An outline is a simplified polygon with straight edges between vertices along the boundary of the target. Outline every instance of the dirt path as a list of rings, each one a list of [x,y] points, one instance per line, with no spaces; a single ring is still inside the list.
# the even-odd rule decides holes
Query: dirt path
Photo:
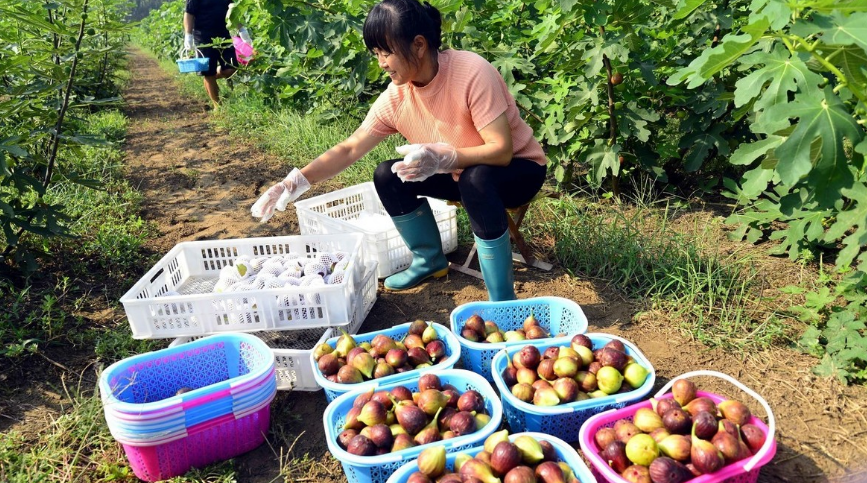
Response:
[[[866,481],[843,473],[867,459],[867,389],[845,387],[810,376],[812,359],[782,348],[750,355],[744,359],[688,341],[651,313],[634,319],[636,309],[617,295],[589,281],[572,279],[560,269],[549,272],[517,267],[516,286],[519,298],[554,294],[578,301],[591,321],[591,330],[620,334],[637,343],[656,367],[661,384],[669,378],[694,369],[716,369],[733,375],[766,397],[778,418],[778,456],[762,470],[760,481],[773,482]],[[269,224],[258,224],[249,214],[249,208],[263,188],[285,174],[285,163],[212,128],[204,103],[181,98],[171,80],[151,58],[134,52],[131,64],[134,82],[126,94],[131,125],[125,146],[130,178],[145,196],[144,217],[158,226],[160,233],[149,248],[162,254],[179,242],[189,240],[298,234],[297,218],[292,210],[274,217]],[[238,481],[266,482],[286,473],[289,481],[308,477],[310,481],[345,481],[339,465],[327,454],[320,419],[326,403],[322,392],[281,394],[274,404],[271,443],[239,459]],[[448,313],[457,305],[487,297],[481,282],[461,274],[451,274],[446,281],[433,282],[403,294],[382,293],[361,331],[371,331],[420,317],[448,324]],[[722,384],[707,384],[710,389],[736,396],[736,392]],[[319,184],[308,196],[318,195],[336,186]],[[466,253],[452,255],[456,262]]]

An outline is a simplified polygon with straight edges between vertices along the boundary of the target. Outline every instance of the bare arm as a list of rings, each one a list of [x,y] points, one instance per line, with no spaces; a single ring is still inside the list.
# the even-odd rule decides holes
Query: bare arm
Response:
[[[468,148],[457,148],[457,163],[459,169],[481,164],[485,165],[506,166],[510,164],[514,154],[511,130],[505,112],[478,132],[486,144]]]
[[[187,34],[192,34],[195,27],[195,17],[190,14],[185,12],[183,20],[184,32]]]
[[[365,131],[359,128],[348,138],[329,149],[300,170],[310,184],[329,179],[336,175],[357,161],[381,142],[384,138],[372,136]]]

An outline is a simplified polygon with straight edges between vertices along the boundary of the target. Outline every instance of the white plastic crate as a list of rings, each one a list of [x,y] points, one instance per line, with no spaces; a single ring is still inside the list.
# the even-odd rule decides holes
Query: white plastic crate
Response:
[[[293,203],[296,208],[301,233],[307,235],[360,232],[364,234],[365,254],[368,260],[376,260],[379,264],[377,278],[383,278],[408,268],[412,261],[412,255],[405,243],[393,225],[378,197],[373,182],[367,182]],[[458,244],[457,221],[457,209],[442,200],[432,198],[428,198],[440,232],[444,253],[449,253],[455,250]],[[366,215],[388,219],[384,223],[359,223],[359,217]]]
[[[274,354],[276,363],[275,368],[278,390],[315,391],[321,389],[313,375],[314,368],[310,366],[310,353],[317,345],[326,341],[332,335],[331,328],[311,328],[295,330],[270,331],[253,334],[265,342]],[[377,291],[376,266],[369,266],[359,289],[352,299],[353,317],[346,330],[352,334],[356,334],[377,300]],[[173,347],[203,337],[181,337],[174,340],[169,347]]]
[[[345,233],[332,235],[271,237],[187,242],[179,243],[121,298],[135,339],[169,338],[231,332],[244,332],[348,325],[352,320],[351,302],[364,273],[362,234]],[[232,264],[238,256],[261,257],[294,254],[312,259],[320,253],[342,251],[349,254],[348,275],[341,283],[315,286],[288,286],[280,288],[216,293],[212,292],[222,267]],[[173,291],[181,295],[163,295]]]

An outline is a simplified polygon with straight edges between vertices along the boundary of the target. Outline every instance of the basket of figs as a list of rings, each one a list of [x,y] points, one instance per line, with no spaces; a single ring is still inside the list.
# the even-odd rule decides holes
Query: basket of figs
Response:
[[[537,432],[552,435],[569,442],[577,442],[581,425],[591,416],[612,409],[621,408],[632,402],[643,399],[650,393],[655,381],[655,372],[649,361],[633,343],[614,335],[599,333],[589,333],[566,337],[527,342],[523,345],[502,350],[492,361],[493,380],[501,395],[505,418],[512,432]]]
[[[459,369],[449,369],[436,372],[428,371],[414,379],[383,384],[343,394],[329,404],[323,416],[327,446],[332,455],[341,462],[348,483],[385,483],[391,474],[428,447],[442,448],[449,453],[476,447],[499,428],[502,420],[502,405],[491,385],[477,373]]]
[[[459,483],[472,482],[495,483],[595,483],[594,477],[575,449],[558,438],[543,433],[525,432],[510,435],[506,429],[492,434],[485,439],[484,444],[464,451],[449,454],[441,447],[428,448],[421,452],[416,459],[405,464],[388,479],[386,483]]]
[[[693,371],[674,378],[650,400],[599,414],[589,419],[581,429],[579,440],[580,447],[598,481],[614,483],[642,482],[647,483],[753,483],[757,481],[760,468],[771,461],[776,452],[774,415],[766,401],[759,395],[729,375],[713,371]],[[712,376],[729,382],[757,401],[766,415],[767,424],[752,412],[749,406],[741,401],[699,389],[690,378]]]
[[[386,329],[352,336],[341,329],[342,335],[333,337],[316,346],[310,355],[315,381],[322,387],[329,402],[344,393],[407,379],[417,379],[422,373],[453,368],[460,358],[461,346],[448,328],[440,324],[417,320]]]

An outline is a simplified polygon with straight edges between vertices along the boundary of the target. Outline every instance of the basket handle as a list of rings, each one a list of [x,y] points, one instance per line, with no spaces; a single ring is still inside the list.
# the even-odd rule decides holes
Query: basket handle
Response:
[[[749,395],[761,404],[767,414],[768,420],[768,434],[765,442],[759,450],[744,466],[744,470],[748,472],[752,470],[771,448],[776,428],[775,418],[771,409],[765,399],[736,379],[726,374],[720,372],[707,370],[699,370],[685,373],[672,379],[659,390],[654,397],[659,398],[678,380],[690,377],[703,376],[715,377],[727,381],[740,389]]]

